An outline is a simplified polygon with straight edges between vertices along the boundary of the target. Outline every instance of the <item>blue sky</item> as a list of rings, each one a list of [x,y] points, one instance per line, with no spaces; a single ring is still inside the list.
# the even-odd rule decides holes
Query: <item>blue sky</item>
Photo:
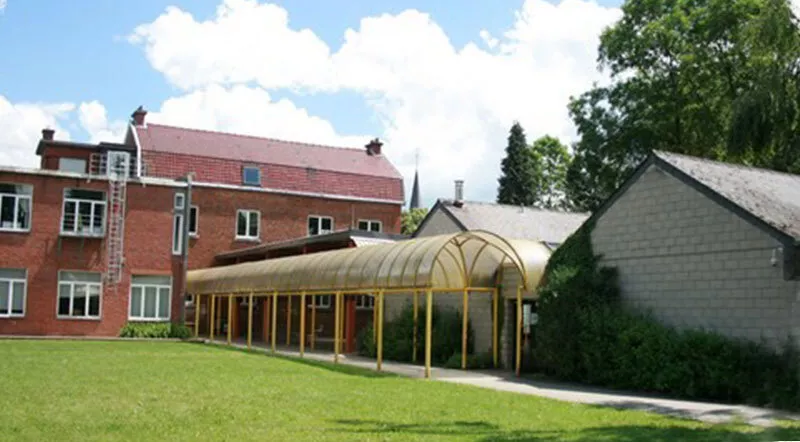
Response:
[[[224,28],[217,9],[224,0],[156,1],[140,0],[135,2],[82,0],[80,9],[72,1],[8,0],[0,16],[0,120],[13,121],[17,129],[35,132],[29,136],[0,139],[0,162],[33,162],[28,153],[12,154],[40,130],[32,126],[45,120],[61,129],[57,134],[79,140],[119,136],[120,128],[135,107],[141,104],[153,112],[154,118],[170,123],[351,145],[374,135],[386,139],[388,154],[399,169],[410,178],[415,151],[421,151],[424,198],[429,205],[438,196],[448,196],[451,179],[467,177],[467,197],[492,200],[504,132],[513,120],[521,120],[531,136],[549,133],[568,139],[572,132],[568,121],[564,121],[567,92],[578,93],[598,78],[593,63],[596,37],[602,27],[618,16],[618,1],[569,0],[273,2],[278,8],[267,9],[262,0],[226,0],[232,28]],[[200,40],[190,34],[205,21],[221,30],[212,43],[237,49],[239,55],[226,57],[233,49],[209,54],[190,46]],[[248,23],[247,16],[254,16],[253,11],[264,11],[264,17],[288,14],[287,34],[261,34],[259,27],[283,27],[276,22]],[[299,30],[308,29],[317,46],[327,47],[330,56],[311,56]],[[308,75],[288,86],[272,78],[275,73],[299,71],[298,78]],[[512,85],[519,81],[524,89],[516,103],[514,93],[492,84],[494,80]],[[243,67],[249,52],[253,58],[276,59],[275,65]],[[136,43],[129,38],[139,26],[152,24],[164,16],[163,26],[151,26]],[[564,86],[538,89],[527,84],[564,78]],[[276,128],[260,121],[247,110],[257,103],[262,121],[281,119]],[[346,30],[358,35],[363,43],[346,45]],[[216,65],[223,58],[218,71],[210,68],[193,77],[194,67]],[[556,30],[573,26],[588,33],[574,38],[575,31],[560,33]],[[242,35],[229,37],[225,29],[243,29]],[[165,17],[168,5],[182,12]],[[550,38],[546,27],[555,26],[557,37]],[[448,72],[453,81],[439,78],[436,73]],[[319,79],[313,73],[327,70],[333,72]],[[373,18],[374,27],[365,25],[365,19]],[[519,35],[503,36],[515,28]],[[183,34],[177,23],[188,24]],[[560,96],[547,89],[565,90]],[[462,136],[444,134],[451,129]],[[187,108],[198,113],[192,119]],[[546,116],[555,113],[560,121]],[[287,38],[272,38],[273,35],[286,35]]]

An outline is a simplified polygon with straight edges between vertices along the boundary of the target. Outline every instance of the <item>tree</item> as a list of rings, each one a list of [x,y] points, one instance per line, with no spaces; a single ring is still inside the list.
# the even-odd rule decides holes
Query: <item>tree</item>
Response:
[[[534,206],[546,209],[565,209],[570,206],[566,198],[566,177],[571,158],[567,149],[557,138],[546,135],[536,140],[530,148],[530,154],[533,160],[535,175],[535,186],[533,190],[535,198]]]
[[[634,167],[655,149],[790,171],[800,168],[797,130],[800,126],[798,77],[800,54],[798,27],[787,0],[628,0],[622,7],[624,17],[602,34],[599,50],[599,67],[610,71],[612,82],[609,86],[596,86],[570,102],[569,111],[580,137],[574,148],[575,158],[567,173],[567,196],[579,209],[594,210],[628,177]]]
[[[403,211],[401,215],[401,233],[409,235],[415,232],[429,211],[427,208],[416,208],[407,211]]]
[[[503,204],[527,206],[533,206],[536,202],[534,191],[536,185],[535,164],[525,137],[524,131],[520,124],[515,122],[511,128],[506,149],[506,155],[501,164],[501,176],[499,182],[497,202]]]

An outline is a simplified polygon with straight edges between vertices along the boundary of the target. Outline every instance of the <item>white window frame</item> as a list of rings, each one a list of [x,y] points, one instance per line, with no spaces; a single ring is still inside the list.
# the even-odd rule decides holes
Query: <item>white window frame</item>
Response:
[[[334,232],[335,230],[334,218],[330,216],[316,215],[309,215],[307,219],[306,228],[307,226],[307,236],[315,236],[328,234]],[[314,234],[311,233],[311,230],[308,224],[316,218],[317,230],[318,233]],[[321,229],[323,219],[330,219],[330,230],[323,231],[322,227]]]
[[[235,218],[235,236],[236,240],[255,241],[259,241],[261,230],[260,226],[261,222],[261,213],[259,210],[243,209],[238,209]],[[251,225],[250,224],[250,215],[254,213],[257,214],[256,236],[252,236],[249,234]],[[239,235],[238,223],[240,214],[245,214],[245,235]]]
[[[2,183],[13,186],[21,186],[30,188],[30,194],[22,194],[0,193],[0,212],[2,209],[2,203],[3,197],[10,198],[14,198],[13,222],[14,226],[10,227],[3,227],[0,221],[0,231],[7,232],[30,232],[32,223],[33,201],[33,186],[28,184]],[[28,222],[26,227],[22,228],[16,227],[19,214],[19,206],[20,200],[28,200]]]
[[[189,230],[188,232],[190,237],[196,238],[198,236],[199,228],[199,206],[195,205],[190,206],[189,221]],[[192,231],[191,220],[191,213],[193,210],[195,213],[195,222],[194,231]]]
[[[173,206],[174,210],[184,210],[185,206],[185,195],[182,193],[176,193],[174,196],[174,204]]]
[[[143,322],[167,322],[171,320],[172,286],[172,279],[170,276],[169,284],[138,284],[133,282],[133,276],[151,276],[149,275],[133,275],[131,279],[129,298],[128,319],[132,321]],[[156,295],[156,317],[152,318],[144,316],[145,308],[145,297],[147,288],[154,288]],[[133,289],[138,287],[141,291],[140,310],[140,316],[132,316]],[[165,288],[168,289],[168,299],[166,317],[159,316],[161,289]]]
[[[84,158],[58,157],[58,170],[61,171],[84,174],[87,173],[87,160]],[[78,164],[78,162],[82,163],[82,170],[76,170],[76,167],[62,167],[62,161],[64,165],[71,163],[74,166]]]
[[[314,295],[312,301],[308,303],[307,308],[311,308],[313,303],[316,307],[316,309],[330,309],[332,302],[332,295]]]
[[[375,302],[375,297],[370,295],[360,295],[356,297],[356,310],[374,310]]]
[[[179,213],[175,213],[173,216],[173,234],[171,246],[173,255],[178,255],[182,254],[183,248],[183,230],[184,224],[183,214]]]
[[[378,220],[370,219],[359,219],[357,226],[359,230],[373,232],[382,233],[382,222]],[[361,229],[361,223],[367,223],[367,229]],[[378,230],[370,230],[374,224],[378,226]]]
[[[5,312],[0,311],[0,318],[20,318],[25,317],[27,297],[27,278],[28,274],[27,269],[24,269],[25,273],[25,279],[0,277],[0,281],[9,283],[8,304],[8,310]],[[13,303],[14,285],[19,283],[23,283],[23,290],[22,313],[13,313],[12,311]],[[12,269],[15,270],[23,270],[21,269]]]
[[[56,315],[57,319],[74,320],[99,320],[102,318],[103,296],[102,274],[99,282],[67,281],[61,281],[61,274],[64,272],[97,273],[78,270],[59,270],[56,294]],[[89,304],[89,286],[96,286],[98,289],[99,296],[98,303],[98,316],[88,315],[88,307],[85,315],[79,316],[72,315],[74,308],[75,286],[86,285],[87,308]],[[70,285],[70,303],[69,310],[70,314],[66,315],[59,314],[60,300],[60,290],[62,285]]]
[[[250,165],[242,167],[242,184],[245,186],[261,187],[262,183],[262,172],[260,166]],[[258,175],[258,182],[250,182],[246,181],[246,175],[247,170],[253,170],[253,169],[257,171]]]
[[[99,191],[92,189],[85,189],[88,191],[97,192],[103,194],[103,200],[98,200],[75,198],[70,198],[66,196],[66,192],[73,189],[65,189],[62,207],[62,217],[60,221],[60,234],[67,236],[92,237],[101,237],[105,236],[107,217],[107,204],[105,192]],[[79,230],[80,223],[78,222],[80,209],[81,204],[89,204],[91,208],[90,211],[90,229],[88,232]],[[73,225],[71,230],[65,230],[64,224],[66,213],[66,207],[69,202],[75,203],[75,209],[73,215]],[[95,232],[92,228],[96,215],[99,209],[101,212],[101,232]]]

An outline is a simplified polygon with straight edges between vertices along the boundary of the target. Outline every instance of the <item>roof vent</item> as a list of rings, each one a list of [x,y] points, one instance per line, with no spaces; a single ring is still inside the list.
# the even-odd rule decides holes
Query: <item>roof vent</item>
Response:
[[[463,207],[463,194],[464,180],[455,180],[455,186],[454,205],[457,207]]]
[[[383,143],[377,138],[376,138],[372,140],[365,146],[368,155],[381,155],[381,150]]]
[[[54,129],[47,127],[49,128],[44,128],[42,131],[42,140],[51,141],[54,139],[54,135],[55,131]]]
[[[145,126],[145,119],[147,112],[141,105],[132,113],[131,117],[133,124],[137,126]]]

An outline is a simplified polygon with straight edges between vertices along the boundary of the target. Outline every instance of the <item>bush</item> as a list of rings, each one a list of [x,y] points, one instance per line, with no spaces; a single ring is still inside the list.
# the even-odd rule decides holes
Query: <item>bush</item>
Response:
[[[763,344],[731,338],[704,330],[680,331],[663,325],[649,315],[627,310],[621,305],[615,270],[600,267],[598,257],[593,254],[590,239],[591,226],[586,225],[573,235],[553,254],[546,271],[546,282],[540,291],[539,318],[534,354],[535,369],[557,378],[612,387],[673,395],[693,399],[730,401],[787,408],[800,408],[800,358],[796,349],[790,342],[779,352]]]
[[[186,339],[191,337],[192,333],[190,329],[184,325],[165,323],[128,323],[120,330],[120,337],[133,338],[171,338]]]
[[[462,317],[459,311],[448,308],[439,308],[435,306],[432,313],[432,336],[431,359],[433,365],[445,365],[456,353],[461,353]],[[383,336],[383,359],[401,362],[411,362],[413,358],[413,334],[414,330],[413,307],[409,302],[402,310],[398,316],[391,320],[385,322]],[[357,347],[360,355],[371,357],[376,357],[376,345],[373,338],[373,324],[362,329],[357,338]],[[424,361],[425,338],[425,306],[420,306],[418,310],[417,339],[417,353],[418,361]],[[472,353],[474,345],[473,333],[471,325],[468,320],[468,354]]]

